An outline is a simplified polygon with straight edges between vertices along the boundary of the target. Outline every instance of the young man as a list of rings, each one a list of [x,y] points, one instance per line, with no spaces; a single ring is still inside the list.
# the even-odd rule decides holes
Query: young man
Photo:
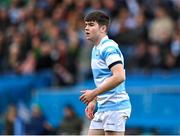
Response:
[[[87,105],[85,111],[87,118],[91,120],[91,122],[88,134],[91,135],[124,135],[126,119],[130,116],[131,108],[130,101],[128,95],[125,90],[125,78],[124,61],[123,56],[119,48],[117,43],[107,37],[107,32],[110,20],[108,16],[104,13],[100,11],[95,11],[88,14],[85,18],[85,30],[86,38],[92,42],[93,42],[94,46],[92,50],[92,57],[91,64],[94,80],[97,88],[90,90],[86,90],[82,91],[81,90],[82,94],[79,99]],[[98,109],[95,115],[93,113],[96,105],[96,101],[98,105]]]

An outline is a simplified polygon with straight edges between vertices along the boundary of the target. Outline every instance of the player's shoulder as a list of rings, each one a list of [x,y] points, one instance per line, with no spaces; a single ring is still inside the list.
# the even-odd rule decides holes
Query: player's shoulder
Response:
[[[108,45],[114,45],[114,46],[118,45],[114,40],[110,39],[107,39],[103,41],[102,44],[103,46]]]
[[[118,44],[113,40],[111,39],[109,39],[105,40],[103,43],[102,41],[101,50],[102,51],[110,47],[118,49],[116,48],[118,48]]]

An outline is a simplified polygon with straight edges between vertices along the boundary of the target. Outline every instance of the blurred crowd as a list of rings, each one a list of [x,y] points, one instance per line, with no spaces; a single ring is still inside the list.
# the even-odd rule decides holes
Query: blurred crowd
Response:
[[[75,110],[72,105],[68,104],[64,106],[64,109],[60,109],[64,112],[61,122],[59,119],[58,123],[59,122],[57,126],[53,126],[49,123],[40,106],[36,104],[32,105],[32,108],[29,110],[23,103],[19,103],[17,106],[13,105],[9,105],[7,112],[5,116],[4,123],[4,128],[1,134],[10,135],[52,135],[56,134],[61,135],[80,135],[82,131],[83,127],[83,120],[77,115]]]
[[[83,31],[84,27],[83,17],[92,10],[102,10],[110,15],[111,19],[111,24],[109,32],[109,37],[114,39],[119,45],[125,57],[126,65],[126,69],[129,70],[140,69],[150,71],[156,69],[168,70],[180,68],[180,20],[179,16],[180,4],[180,0],[11,0],[7,6],[3,6],[2,1],[0,8],[0,74],[9,73],[9,72],[22,74],[33,73],[45,69],[52,69],[56,76],[58,85],[70,85],[76,83],[81,78],[87,78],[90,72],[90,58],[91,44],[86,39]]]

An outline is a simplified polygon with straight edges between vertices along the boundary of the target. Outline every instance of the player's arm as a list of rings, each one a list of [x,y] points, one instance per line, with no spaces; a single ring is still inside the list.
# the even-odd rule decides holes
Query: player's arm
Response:
[[[94,92],[95,97],[96,96],[110,90],[114,88],[124,81],[125,79],[125,72],[122,64],[118,63],[119,64],[116,64],[110,68],[112,72],[112,76],[104,80],[104,81],[98,88],[94,89],[93,94]]]
[[[82,93],[81,97],[80,95],[80,100],[86,104],[87,104],[91,101],[95,99],[94,98],[100,94],[110,90],[114,88],[124,81],[125,79],[125,72],[123,66],[123,65],[118,63],[118,64],[115,65],[110,68],[112,72],[112,76],[104,80],[104,82],[98,87],[92,90],[87,90],[81,91]]]

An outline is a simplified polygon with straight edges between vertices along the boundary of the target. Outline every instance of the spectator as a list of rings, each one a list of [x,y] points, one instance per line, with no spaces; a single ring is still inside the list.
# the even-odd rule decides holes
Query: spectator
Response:
[[[4,36],[3,32],[0,32],[0,73],[6,72],[5,71],[6,68],[7,70],[7,58],[8,50],[8,46],[5,35]]]
[[[66,41],[62,40],[59,40],[57,43],[56,47],[57,61],[54,68],[57,79],[57,83],[60,85],[66,86],[67,85],[72,85],[75,81],[75,80],[72,74],[69,70],[71,66],[69,61],[68,60],[69,56],[68,55],[67,45]]]
[[[16,106],[12,105],[11,104],[8,108],[8,109],[5,121],[5,134],[8,135],[20,135],[25,134],[25,126],[24,122],[18,114],[18,112]]]
[[[83,123],[81,119],[76,115],[75,111],[71,105],[66,105],[64,109],[64,117],[58,129],[58,134],[63,135],[80,135],[80,134],[82,130]]]
[[[149,30],[149,37],[151,41],[160,43],[161,44],[166,44],[170,39],[173,33],[174,29],[174,23],[172,19],[171,19],[167,13],[167,12],[163,6],[158,6],[155,10],[155,16],[154,20],[152,20]]]
[[[40,106],[34,105],[32,109],[32,116],[30,120],[30,122],[27,127],[26,134],[31,135],[44,135],[50,133],[52,129],[51,125],[48,123],[40,108],[38,107]]]
[[[11,135],[15,134],[14,131],[14,123],[16,119],[17,114],[16,107],[12,105],[11,107],[11,104],[8,108],[7,115],[6,113],[5,126],[5,134],[7,135]]]
[[[40,56],[39,57],[38,59],[37,57],[36,64],[36,70],[40,70],[53,68],[53,61],[51,56],[51,52],[52,48],[50,44],[47,42],[43,42],[40,44],[42,44],[40,48],[41,52]]]
[[[170,46],[170,51],[175,58],[176,60],[176,66],[177,68],[180,67],[180,19],[178,23],[177,23],[175,32],[174,32],[172,40]]]

